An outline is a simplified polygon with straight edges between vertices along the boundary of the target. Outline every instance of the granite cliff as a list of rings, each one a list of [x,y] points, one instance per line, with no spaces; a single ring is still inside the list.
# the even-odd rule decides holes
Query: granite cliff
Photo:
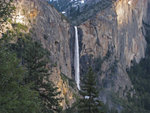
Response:
[[[102,88],[101,96],[102,100],[107,103],[107,102],[111,105],[110,101],[113,94],[116,93],[121,97],[125,98],[129,91],[131,96],[134,92],[132,84],[126,70],[131,66],[134,61],[138,63],[141,59],[145,57],[146,42],[144,36],[144,28],[142,22],[144,21],[148,21],[148,14],[146,13],[148,9],[148,1],[134,0],[118,0],[110,7],[100,12],[95,16],[80,25],[79,24],[80,31],[81,49],[80,53],[81,65],[81,70],[83,74],[89,65],[93,65],[93,66],[97,72],[99,84],[100,88]],[[98,64],[102,66],[98,68]]]
[[[74,78],[72,74],[71,62],[70,40],[71,36],[69,32],[70,30],[70,25],[67,21],[64,16],[60,14],[57,10],[45,1],[43,0],[18,0],[14,1],[16,8],[16,10],[13,16],[13,22],[22,24],[28,27],[28,33],[30,32],[34,40],[41,42],[44,48],[45,48],[50,52],[49,65],[50,70],[49,70],[51,74],[49,79],[53,81],[59,88],[60,91],[61,89],[61,95],[64,99],[64,101],[60,104],[65,108],[71,106],[74,101],[78,91],[76,91],[77,89],[75,83],[73,79]]]
[[[88,66],[92,65],[97,75],[97,79],[99,84],[99,89],[102,89],[100,97],[105,103],[109,103],[110,107],[113,105],[112,96],[113,94],[117,94],[121,97],[126,98],[127,93],[130,91],[131,96],[134,92],[135,93],[131,82],[126,70],[131,66],[133,61],[139,62],[143,58],[145,57],[146,42],[144,37],[144,33],[143,21],[149,23],[150,16],[148,12],[150,9],[150,4],[148,0],[118,0],[109,7],[101,10],[90,18],[79,25],[78,28],[80,51],[80,68],[82,78],[88,68]],[[43,0],[15,0],[16,8],[16,14],[14,17],[14,21],[28,26],[29,31],[31,32],[34,39],[42,43],[44,48],[46,48],[50,51],[51,55],[49,60],[51,69],[51,74],[50,78],[59,88],[62,92],[62,97],[65,98],[62,104],[65,108],[71,106],[77,96],[77,88],[74,79],[74,42],[75,35],[74,28],[65,18],[65,17],[56,11],[56,9]]]

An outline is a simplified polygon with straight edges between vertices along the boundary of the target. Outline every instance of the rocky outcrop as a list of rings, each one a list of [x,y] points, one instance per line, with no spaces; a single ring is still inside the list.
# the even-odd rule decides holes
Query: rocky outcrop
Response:
[[[143,35],[143,26],[142,22],[144,18],[147,21],[148,17],[146,13],[148,8],[147,7],[148,2],[147,0],[141,1],[143,0],[117,0],[119,1],[115,2],[113,6],[102,11],[96,15],[96,16],[89,20],[81,24],[79,27],[81,30],[82,37],[80,37],[82,44],[79,46],[82,48],[80,53],[81,65],[81,72],[84,73],[88,67],[90,65],[91,65],[96,69],[98,77],[99,85],[103,90],[101,95],[104,101],[108,100],[109,96],[113,93],[118,93],[120,97],[125,97],[128,91],[132,89],[132,83],[131,83],[126,70],[126,69],[131,67],[133,61],[139,62],[141,58],[144,58],[145,56],[146,43],[145,39]],[[87,66],[84,65],[87,64]]]

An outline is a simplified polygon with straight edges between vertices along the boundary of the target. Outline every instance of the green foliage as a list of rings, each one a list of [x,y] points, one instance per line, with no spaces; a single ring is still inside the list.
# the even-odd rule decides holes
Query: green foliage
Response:
[[[60,92],[58,92],[58,88],[53,85],[53,84],[49,82],[50,83],[42,83],[42,85],[43,86],[39,87],[44,89],[38,91],[40,91],[40,97],[42,101],[42,109],[41,113],[60,113],[62,110],[62,106],[61,108],[60,103],[62,99],[62,98],[57,97],[60,95]]]
[[[43,57],[47,57],[45,55],[47,54],[45,50],[43,49],[41,44],[36,42],[30,42],[26,44],[25,44],[24,48],[24,52],[22,58],[24,61],[25,67],[27,68],[28,72],[27,76],[26,77],[25,82],[30,83],[30,82],[34,82],[36,86],[40,85],[43,81],[43,78],[49,74],[47,69],[46,67],[48,60]]]
[[[90,68],[86,76],[85,76],[83,81],[82,82],[80,94],[81,94],[82,98],[80,99],[78,109],[79,109],[79,113],[100,113],[100,109],[102,105],[102,103],[99,99],[98,96],[99,98],[99,91],[96,86],[97,86],[94,71],[93,73],[92,68]]]
[[[27,28],[28,27],[20,24],[12,24],[13,28],[12,30],[7,30],[5,34],[4,32],[2,35],[2,37],[1,41],[5,42],[6,45],[9,46],[11,45],[10,42],[16,42],[16,40],[21,39],[23,39],[27,41],[27,39],[31,38],[29,36],[29,34],[25,34],[24,32],[26,32]]]
[[[5,34],[2,35],[2,39],[0,39],[0,113],[56,113],[56,112],[60,113],[62,109],[59,104],[63,98],[59,98],[60,92],[58,92],[58,88],[54,86],[54,85],[50,80],[49,82],[49,77],[50,73],[48,71],[48,61],[49,55],[47,50],[43,48],[41,44],[37,42],[34,42],[29,35],[24,33],[28,30],[28,27],[21,24],[20,24],[14,23],[16,24],[12,24],[13,29],[12,30],[8,30]],[[6,2],[6,0],[2,1],[0,1],[0,27],[1,29],[3,23],[8,22],[9,17],[11,17],[11,14],[15,9],[12,4],[12,0]],[[17,59],[19,58],[20,60]]]
[[[49,52],[45,49],[44,49],[40,43],[33,41],[31,37],[27,34],[23,33],[23,31],[26,31],[27,27],[20,24],[13,24],[13,30],[8,30],[7,33],[3,34],[3,38],[0,41],[0,46],[3,50],[5,46],[6,47],[8,47],[6,49],[11,52],[6,55],[6,59],[0,59],[4,61],[4,63],[8,63],[2,68],[0,68],[0,75],[4,75],[2,69],[6,69],[3,71],[7,74],[2,79],[2,84],[3,82],[4,84],[6,78],[6,82],[5,84],[9,86],[8,88],[5,88],[6,92],[7,93],[1,92],[0,96],[0,100],[2,103],[2,105],[6,103],[7,104],[3,106],[0,106],[2,108],[0,112],[5,113],[37,113],[52,113],[56,112],[60,113],[62,109],[63,108],[59,105],[63,98],[59,98],[60,92],[58,92],[58,88],[54,86],[54,84],[50,81],[49,80],[49,74],[50,76],[48,63],[49,61]],[[15,69],[18,69],[16,73],[16,76],[14,76],[14,80],[13,82],[13,77],[11,77],[15,71]],[[23,67],[24,71],[24,73],[20,71],[19,72],[20,67]],[[16,56],[20,59],[20,61],[16,60]],[[16,61],[16,65],[12,64]],[[13,41],[16,43],[9,43]],[[5,67],[10,67],[11,65],[11,69]],[[17,53],[15,57],[14,53]],[[9,81],[9,77],[10,75],[10,79]],[[8,101],[8,105],[6,102]],[[10,100],[11,103],[9,103]],[[10,80],[10,85],[9,83]]]
[[[19,61],[14,53],[10,51],[9,50],[5,45],[5,43],[2,43],[4,42],[0,40],[1,41],[0,46],[0,113],[37,113],[39,110],[40,109],[38,97],[38,92],[36,91],[32,91],[29,86],[30,85],[24,85],[22,84],[24,72],[25,72],[22,66],[20,66]]]
[[[2,29],[2,25],[4,22],[8,22],[6,21],[11,17],[11,13],[15,10],[15,8],[12,4],[13,0],[1,0],[0,3],[0,30]]]
[[[33,91],[38,91],[41,102],[42,109],[41,113],[48,113],[59,112],[63,109],[59,105],[62,99],[62,98],[57,97],[60,95],[60,92],[58,92],[58,88],[54,86],[52,82],[50,81],[49,80],[49,76],[50,74],[48,70],[49,52],[45,49],[44,49],[40,43],[32,41],[33,40],[29,37],[25,38],[26,39],[19,38],[16,44],[15,44],[11,47],[16,51],[19,58],[22,59],[22,65],[24,65],[27,71],[27,72],[24,77],[24,84],[32,84],[31,89],[35,90]]]
[[[28,27],[19,23],[13,23],[12,26],[15,31],[16,31],[17,29],[18,33],[22,30],[23,31],[27,31],[28,29]]]
[[[72,106],[64,110],[63,113],[79,113],[77,107],[79,103],[79,101],[76,101],[76,102],[72,104]]]

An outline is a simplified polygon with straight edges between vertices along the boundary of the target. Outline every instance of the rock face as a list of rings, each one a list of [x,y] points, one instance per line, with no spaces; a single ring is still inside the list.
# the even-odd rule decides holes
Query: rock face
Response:
[[[143,34],[144,29],[143,28],[142,21],[148,21],[149,17],[147,13],[149,9],[149,5],[147,0],[117,0],[111,8],[108,8],[103,11],[100,12],[91,19],[83,23],[79,26],[81,34],[80,41],[81,39],[81,44],[80,46],[81,50],[80,54],[81,64],[81,72],[84,73],[90,64],[94,67],[95,67],[95,71],[97,71],[98,80],[99,82],[99,86],[104,89],[101,95],[103,100],[106,101],[112,93],[118,93],[120,97],[125,97],[127,92],[132,89],[132,83],[131,83],[126,70],[128,68],[131,66],[133,61],[139,62],[141,58],[145,57],[146,42],[144,37]],[[87,64],[87,66],[84,65]],[[100,66],[101,63],[101,68]]]
[[[107,102],[111,105],[111,97],[113,93],[118,93],[120,97],[125,97],[128,91],[132,89],[132,83],[131,83],[126,70],[128,68],[132,65],[132,61],[136,61],[138,63],[145,55],[146,43],[145,39],[143,35],[144,29],[141,21],[149,22],[150,17],[149,13],[150,7],[150,3],[146,0],[118,0],[110,7],[96,14],[95,16],[78,26],[79,35],[80,51],[80,66],[81,76],[85,73],[89,66],[92,66],[97,75],[97,79],[99,84],[99,88],[102,88],[101,99]],[[75,36],[74,29],[64,18],[61,14],[60,14],[51,6],[47,2],[43,0],[17,0],[15,1],[17,8],[16,14],[14,20],[14,21],[22,24],[27,25],[32,33],[34,40],[40,41],[43,45],[43,47],[48,49],[51,53],[50,60],[50,66],[51,74],[50,78],[59,88],[62,92],[61,96],[65,98],[62,104],[65,108],[69,107],[74,101],[74,97],[76,97],[77,91],[76,85],[74,83],[74,72],[73,68],[74,54],[74,40]],[[130,92],[133,93],[134,91]]]
[[[150,12],[149,14],[150,10],[150,1],[147,1],[147,7],[146,8],[147,10],[144,20],[147,24],[150,24],[150,20],[149,22],[150,18]]]
[[[76,87],[75,83],[72,79],[71,57],[70,44],[70,40],[71,36],[69,32],[70,30],[70,26],[69,24],[61,14],[56,11],[56,9],[43,0],[17,0],[16,2],[15,0],[16,8],[16,13],[14,16],[13,21],[19,23],[26,25],[31,33],[34,40],[39,41],[42,43],[43,47],[49,50],[50,52],[49,67],[51,72],[50,79],[58,86],[62,93],[61,95],[64,99],[65,100],[61,103],[64,108],[71,106],[74,101],[74,97],[78,91],[76,91]]]

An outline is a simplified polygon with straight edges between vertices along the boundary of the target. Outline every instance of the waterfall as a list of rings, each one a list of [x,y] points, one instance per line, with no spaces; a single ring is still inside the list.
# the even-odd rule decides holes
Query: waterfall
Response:
[[[77,86],[77,87],[80,91],[80,73],[79,60],[79,47],[78,34],[78,30],[76,26],[74,27],[75,29],[75,48],[74,61],[74,65],[75,75],[75,79]]]

